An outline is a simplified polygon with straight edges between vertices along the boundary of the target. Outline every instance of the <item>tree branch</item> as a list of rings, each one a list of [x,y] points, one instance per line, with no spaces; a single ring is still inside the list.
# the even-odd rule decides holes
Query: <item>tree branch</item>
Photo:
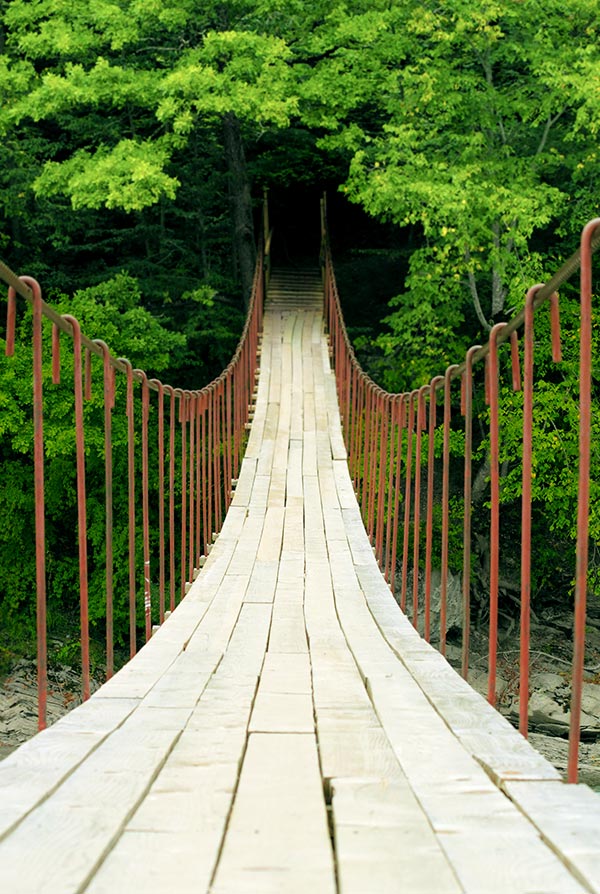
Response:
[[[492,328],[484,314],[482,308],[478,293],[477,285],[473,271],[469,268],[467,271],[470,290],[471,292],[474,308],[479,321],[486,332],[490,332]],[[471,258],[469,247],[465,247],[465,257],[468,264],[470,264]]]
[[[500,273],[495,263],[492,270],[492,317],[496,317],[503,309],[506,296],[506,290],[503,285]],[[498,254],[500,250],[500,228],[497,220],[492,227],[494,248]]]
[[[552,127],[566,111],[566,107],[565,107],[553,117],[549,113],[540,142],[534,155],[537,156],[543,152],[548,139],[549,134]]]

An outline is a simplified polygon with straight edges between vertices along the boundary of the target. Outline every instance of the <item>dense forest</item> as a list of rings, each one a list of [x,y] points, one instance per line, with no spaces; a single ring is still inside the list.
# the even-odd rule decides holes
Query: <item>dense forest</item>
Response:
[[[108,339],[115,351],[166,380],[189,386],[202,385],[225,365],[239,337],[253,273],[263,190],[269,190],[276,251],[282,261],[318,258],[318,196],[327,188],[344,303],[359,355],[371,375],[392,391],[413,388],[455,360],[522,304],[527,287],[548,277],[576,247],[581,226],[598,212],[600,106],[598,8],[594,0],[439,0],[435,3],[412,0],[228,0],[0,0],[0,255],[14,269],[39,278],[47,300],[78,315],[88,335]],[[34,577],[19,544],[33,541],[24,409],[30,402],[26,355],[0,373],[2,489],[0,493],[0,593],[3,630],[11,633],[16,617],[33,617],[29,597]],[[565,360],[538,399],[534,500],[553,509],[537,523],[537,546],[549,555],[572,545],[576,496],[570,476],[578,454],[572,407],[565,408],[560,383],[576,378],[577,301],[566,288],[562,304]],[[49,531],[59,549],[75,511],[57,491],[72,465],[73,445],[64,441],[58,421],[48,440]],[[520,485],[510,463],[518,453],[517,428],[504,417],[504,501],[517,505]],[[55,594],[74,586],[74,554],[50,582]],[[539,594],[559,572],[550,557],[535,580]],[[96,521],[92,505],[90,538],[100,540],[100,496]],[[600,512],[592,515],[592,540],[600,544]],[[571,570],[562,572],[561,592],[570,587]],[[551,364],[542,353],[540,369]]]

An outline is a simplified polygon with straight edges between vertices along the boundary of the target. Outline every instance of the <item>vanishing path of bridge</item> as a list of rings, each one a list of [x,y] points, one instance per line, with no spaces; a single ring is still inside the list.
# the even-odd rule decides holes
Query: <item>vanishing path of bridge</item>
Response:
[[[185,600],[138,655],[82,706],[20,748],[0,766],[0,890],[6,894],[155,892],[232,894],[280,892],[367,894],[390,892],[540,894],[600,891],[599,801],[589,788],[562,784],[556,771],[423,641],[401,613],[379,571],[359,514],[348,471],[316,280],[309,277],[272,289],[265,317],[258,397],[248,446],[229,514],[205,565]]]

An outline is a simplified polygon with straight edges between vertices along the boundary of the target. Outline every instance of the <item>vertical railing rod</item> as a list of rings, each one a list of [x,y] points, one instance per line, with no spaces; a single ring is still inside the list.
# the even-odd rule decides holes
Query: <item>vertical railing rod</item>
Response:
[[[136,626],[136,596],[135,563],[135,441],[134,422],[133,389],[133,367],[129,360],[120,357],[120,362],[126,366],[126,410],[128,441],[128,560],[129,586],[129,645],[130,659],[136,654],[137,649]]]
[[[500,496],[499,489],[500,474],[499,461],[499,384],[498,357],[498,335],[507,323],[497,323],[490,332],[489,341],[488,387],[490,414],[490,584],[489,603],[490,607],[488,655],[488,702],[494,706],[496,701],[497,648],[498,624],[499,565],[500,540],[499,517]]]
[[[158,514],[159,536],[159,624],[164,623],[165,607],[165,587],[166,581],[165,558],[165,487],[164,414],[164,395],[165,387],[160,380],[153,379],[149,382],[156,387],[158,392],[158,414],[157,437],[158,459]]]
[[[418,392],[414,391],[409,394],[408,405],[407,436],[406,460],[404,465],[405,471],[404,515],[402,568],[401,585],[401,597],[400,602],[402,611],[406,611],[407,584],[411,505],[412,465],[413,437],[415,407],[415,402]]]
[[[145,641],[148,642],[152,634],[152,611],[151,588],[150,550],[149,490],[149,438],[148,434],[149,418],[149,395],[148,380],[146,374],[143,370],[134,370],[135,374],[142,378],[142,525],[143,559],[144,607]]]
[[[43,378],[42,311],[42,294],[40,286],[33,278],[25,276],[19,279],[31,288],[33,303],[33,409],[34,435],[34,487],[35,509],[36,601],[37,665],[38,718],[38,730],[45,729],[47,721],[47,644],[46,565],[44,455]],[[11,286],[8,296],[6,355],[12,357],[14,350],[16,307],[16,290]]]
[[[431,631],[431,595],[432,573],[433,525],[434,492],[435,452],[435,438],[437,402],[436,398],[438,386],[444,381],[442,376],[437,376],[432,379],[429,385],[429,414],[428,437],[427,482],[426,535],[425,578],[424,636],[425,640],[429,643]]]
[[[110,363],[110,351],[107,344],[101,340],[94,340],[103,350],[104,430],[105,486],[105,575],[106,597],[106,676],[109,680],[114,672],[113,566],[113,473],[112,450],[112,412],[115,400],[115,387],[114,370]]]
[[[600,217],[588,222],[581,235],[581,284],[580,360],[579,373],[580,390],[579,401],[579,454],[576,568],[574,619],[574,645],[572,675],[571,720],[569,748],[568,782],[577,782],[585,640],[589,531],[591,425],[592,339],[592,240],[600,224]]]
[[[83,384],[81,354],[82,349],[80,324],[74,316],[67,314],[62,318],[72,326],[74,358],[74,390],[75,414],[77,495],[80,610],[81,657],[82,663],[82,691],[84,701],[90,697],[89,615],[88,600],[87,516],[86,501],[85,460],[83,401]]]
[[[470,642],[470,620],[471,572],[471,527],[472,505],[472,427],[473,405],[473,366],[474,356],[480,349],[479,344],[468,349],[466,356],[466,362],[463,383],[465,431],[464,466],[463,499],[464,503],[463,512],[463,618],[462,641],[462,675],[467,681],[469,670]]]

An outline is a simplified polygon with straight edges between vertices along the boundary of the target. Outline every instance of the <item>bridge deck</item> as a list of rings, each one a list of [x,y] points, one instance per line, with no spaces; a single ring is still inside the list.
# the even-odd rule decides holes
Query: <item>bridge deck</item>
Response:
[[[84,705],[26,744],[0,765],[0,890],[14,894],[43,892],[221,894],[301,892],[364,894],[405,891],[436,894],[600,891],[599,800],[586,786],[571,787],[419,637],[400,612],[378,570],[359,515],[349,476],[320,309],[308,285],[294,302],[281,291],[266,313],[256,414],[233,503],[219,538],[186,599],[138,656]]]

